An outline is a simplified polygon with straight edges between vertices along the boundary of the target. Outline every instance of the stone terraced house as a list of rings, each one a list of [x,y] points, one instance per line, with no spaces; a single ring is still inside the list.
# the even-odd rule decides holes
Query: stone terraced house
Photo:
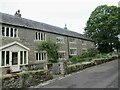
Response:
[[[27,19],[21,17],[21,16],[5,14],[0,12],[0,67],[4,68],[8,67],[12,69],[14,71],[20,71],[23,66],[30,64],[35,64],[40,66],[44,68],[46,67],[47,59],[47,53],[44,51],[39,52],[39,54],[36,50],[38,42],[39,43],[43,41],[45,41],[49,38],[59,45],[60,46],[59,51],[59,60],[63,60],[62,59],[66,60],[70,57],[68,56],[73,56],[79,54],[84,51],[86,51],[90,48],[92,48],[94,47],[94,43],[91,39],[87,38],[83,35],[66,29],[65,28],[61,28],[43,23]]]

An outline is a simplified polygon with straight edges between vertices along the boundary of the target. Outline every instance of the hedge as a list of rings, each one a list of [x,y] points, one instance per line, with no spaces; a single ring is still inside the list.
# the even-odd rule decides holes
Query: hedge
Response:
[[[89,67],[101,64],[109,61],[117,59],[119,57],[116,55],[112,56],[111,56],[107,58],[101,58],[93,59],[91,62],[82,64],[81,63],[70,65],[67,66],[67,71],[66,69],[67,74],[68,74],[79,71],[80,70],[82,70]]]

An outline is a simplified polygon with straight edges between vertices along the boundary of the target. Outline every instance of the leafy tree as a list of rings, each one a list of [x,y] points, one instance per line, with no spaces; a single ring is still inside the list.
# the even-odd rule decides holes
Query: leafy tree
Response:
[[[49,39],[46,41],[40,42],[37,47],[37,51],[41,51],[45,50],[46,51],[48,56],[49,62],[53,63],[57,63],[58,61],[58,45],[57,45]]]
[[[120,48],[119,45],[120,45],[118,39],[117,35],[120,33],[120,29],[118,29],[118,11],[120,8],[119,8],[115,6],[112,6],[102,5],[100,6],[99,6],[94,10],[89,18],[89,21],[88,19],[87,24],[85,28],[85,35],[91,38],[95,41],[97,47],[100,52],[109,53],[107,52],[112,52],[114,48],[116,49]]]

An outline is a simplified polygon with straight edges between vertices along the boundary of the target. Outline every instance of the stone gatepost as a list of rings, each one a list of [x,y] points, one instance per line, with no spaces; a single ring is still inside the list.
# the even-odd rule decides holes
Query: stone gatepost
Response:
[[[60,67],[60,69],[61,75],[65,75],[66,73],[66,61],[65,60],[61,60],[59,61]]]

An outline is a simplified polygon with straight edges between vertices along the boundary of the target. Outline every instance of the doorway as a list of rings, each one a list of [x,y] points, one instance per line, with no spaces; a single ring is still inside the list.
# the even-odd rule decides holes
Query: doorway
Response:
[[[12,52],[12,65],[18,65],[18,52]]]

